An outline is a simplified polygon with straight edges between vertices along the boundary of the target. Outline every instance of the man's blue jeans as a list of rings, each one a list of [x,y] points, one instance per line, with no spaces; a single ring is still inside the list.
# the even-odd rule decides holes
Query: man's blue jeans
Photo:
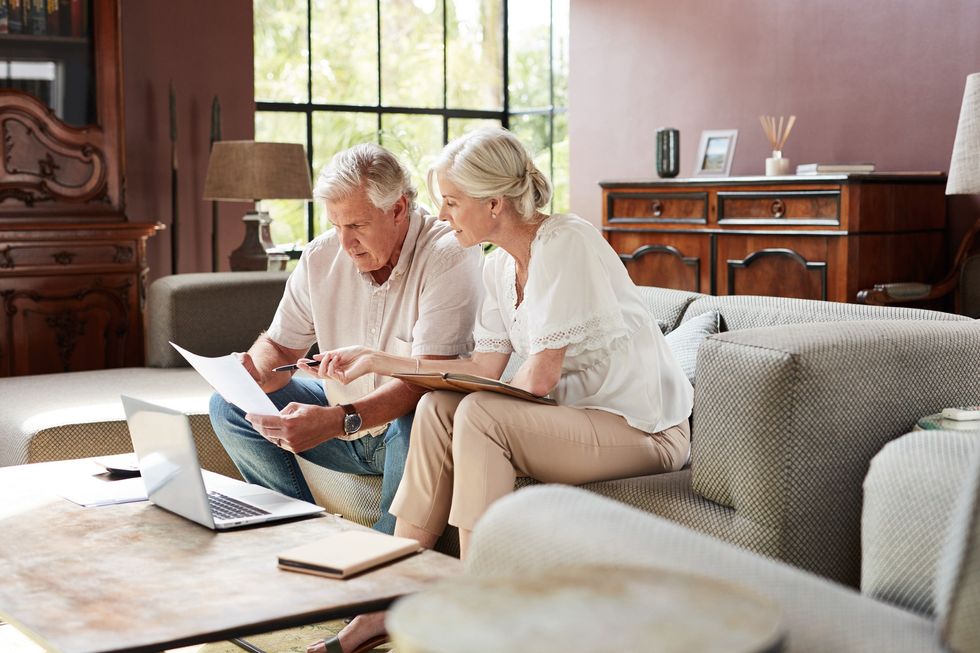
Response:
[[[216,434],[245,480],[309,502],[315,502],[310,489],[293,454],[277,447],[260,435],[244,417],[244,412],[215,393],[210,401],[210,418]],[[311,449],[297,454],[309,461],[332,470],[355,474],[383,475],[380,518],[373,526],[376,530],[390,534],[394,532],[395,518],[388,511],[403,475],[414,411],[392,422],[384,434],[377,436],[366,436],[353,441],[332,438]],[[321,383],[315,379],[294,378],[285,387],[268,395],[279,410],[292,402],[317,405],[328,405]]]

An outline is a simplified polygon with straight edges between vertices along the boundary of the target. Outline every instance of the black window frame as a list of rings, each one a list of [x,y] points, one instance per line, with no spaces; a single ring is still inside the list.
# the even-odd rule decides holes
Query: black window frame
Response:
[[[306,152],[308,164],[312,168],[314,152],[313,115],[321,112],[377,114],[377,142],[381,143],[383,116],[389,114],[412,115],[434,115],[442,117],[442,144],[448,143],[449,123],[451,119],[482,119],[499,120],[503,128],[509,128],[512,117],[535,115],[548,115],[549,178],[554,179],[554,151],[555,115],[567,114],[567,107],[555,107],[555,63],[554,0],[549,0],[549,106],[512,110],[510,104],[510,88],[509,5],[512,0],[502,0],[503,39],[502,44],[502,106],[500,110],[456,109],[447,107],[448,81],[448,47],[447,0],[441,0],[443,25],[442,34],[443,49],[442,66],[443,90],[441,108],[430,108],[381,105],[383,71],[381,14],[382,0],[376,0],[378,59],[378,105],[372,105],[319,103],[313,102],[313,83],[312,0],[305,0],[307,12],[306,34],[307,60],[306,74],[307,87],[306,102],[287,102],[255,100],[255,113],[279,113],[304,114],[306,134]],[[307,221],[306,228],[307,243],[317,236],[313,202],[308,202],[306,207]],[[293,259],[299,258],[302,251],[301,247],[285,251]],[[313,171],[314,181],[317,171]]]

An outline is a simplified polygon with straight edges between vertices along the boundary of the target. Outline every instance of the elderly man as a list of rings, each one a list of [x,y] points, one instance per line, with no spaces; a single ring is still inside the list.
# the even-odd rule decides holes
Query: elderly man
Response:
[[[276,372],[272,369],[303,359],[315,341],[321,351],[357,344],[423,359],[454,358],[471,350],[475,312],[481,295],[481,253],[460,249],[450,227],[416,207],[416,193],[407,172],[395,156],[376,144],[362,144],[336,154],[321,173],[314,193],[335,228],[309,243],[289,281],[271,325],[240,360],[281,412],[276,416],[249,415],[215,395],[209,409],[215,432],[245,479],[310,502],[314,500],[293,453],[331,470],[360,474],[383,475],[380,518],[373,528],[391,534],[395,521],[388,509],[402,477],[415,405],[421,394],[401,381],[374,375],[346,386],[335,381],[293,377],[291,371]]]

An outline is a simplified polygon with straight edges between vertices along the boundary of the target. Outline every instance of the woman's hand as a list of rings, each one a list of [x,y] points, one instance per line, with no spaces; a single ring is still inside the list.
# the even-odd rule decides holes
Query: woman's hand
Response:
[[[317,368],[310,367],[303,362],[298,363],[300,367],[323,378],[331,378],[342,383],[347,384],[368,373],[377,372],[376,365],[377,351],[361,346],[351,346],[315,355],[313,359],[321,361]]]

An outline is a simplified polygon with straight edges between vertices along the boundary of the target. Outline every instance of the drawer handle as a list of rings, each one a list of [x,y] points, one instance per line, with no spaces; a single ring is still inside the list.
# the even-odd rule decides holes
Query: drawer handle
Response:
[[[784,202],[780,199],[776,199],[771,203],[770,207],[770,211],[773,217],[777,218],[781,218],[785,216],[785,212],[786,208]]]
[[[61,265],[70,265],[77,254],[67,251],[61,251],[51,255],[55,262]]]
[[[662,201],[658,200],[653,200],[650,204],[650,209],[654,217],[660,217],[663,213],[663,205]]]

